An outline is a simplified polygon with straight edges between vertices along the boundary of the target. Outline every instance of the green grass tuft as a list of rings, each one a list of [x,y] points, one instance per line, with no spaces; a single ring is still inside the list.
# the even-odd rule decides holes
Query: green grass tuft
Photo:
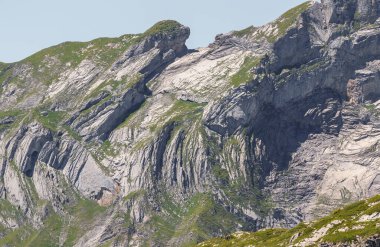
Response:
[[[65,112],[51,111],[47,111],[44,113],[43,113],[37,109],[35,109],[33,113],[35,119],[40,123],[46,128],[50,130],[55,132],[58,130],[62,123],[66,115],[66,113]]]
[[[251,26],[250,26],[246,28],[238,31],[234,31],[233,34],[234,35],[238,37],[243,37],[249,34],[252,34],[256,29],[255,27]]]
[[[310,8],[311,3],[312,2],[308,1],[293,8],[283,14],[280,18],[275,21],[275,25],[277,26],[278,30],[278,31],[277,35],[273,36],[268,39],[270,42],[274,42],[277,38],[282,37],[286,32],[296,21],[299,16],[308,9]]]
[[[230,78],[230,85],[236,87],[237,87],[243,84],[249,83],[253,78],[253,74],[251,71],[251,69],[259,65],[260,63],[260,58],[256,57],[246,57],[239,71]]]
[[[176,21],[172,20],[165,20],[157,23],[150,28],[145,32],[144,31],[143,36],[148,36],[158,34],[167,33],[171,33],[179,29],[182,25]]]
[[[268,41],[268,42],[272,43],[276,42],[279,38],[283,37],[289,29],[291,27],[295,24],[299,16],[304,12],[309,9],[311,5],[311,1],[308,1],[295,7],[286,12],[275,21],[270,24],[277,29],[276,33],[273,29],[271,33],[269,33],[259,32],[256,37],[257,38],[259,39],[265,37]]]

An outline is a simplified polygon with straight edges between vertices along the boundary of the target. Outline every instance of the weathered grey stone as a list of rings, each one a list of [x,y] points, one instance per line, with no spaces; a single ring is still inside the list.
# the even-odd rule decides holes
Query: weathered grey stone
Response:
[[[21,172],[30,177],[33,176],[34,168],[38,159],[40,153],[42,149],[46,142],[52,140],[52,136],[50,132],[45,129],[40,125],[36,123],[32,123],[32,124],[19,131],[11,141],[8,145],[8,152],[9,154],[8,159],[14,161],[20,168]]]
[[[150,220],[158,215],[178,219],[181,215],[166,208],[162,200],[170,200],[169,205],[182,206],[194,195],[206,193],[232,217],[241,221],[229,230],[255,230],[266,227],[291,227],[303,220],[314,219],[341,205],[380,193],[379,157],[377,153],[380,139],[380,74],[379,69],[380,41],[378,1],[356,0],[326,0],[321,3],[314,2],[284,31],[274,22],[237,34],[233,32],[217,36],[215,41],[207,47],[192,51],[187,50],[185,43],[190,33],[189,28],[178,25],[173,30],[128,38],[131,43],[120,56],[107,64],[86,58],[76,64],[59,64],[56,57],[46,57],[46,63],[53,69],[61,69],[56,79],[48,87],[34,78],[30,64],[15,64],[8,68],[11,76],[1,84],[4,91],[0,96],[1,110],[9,110],[12,105],[26,113],[0,119],[0,125],[6,125],[0,135],[0,197],[19,207],[30,222],[38,228],[49,213],[46,207],[36,207],[30,192],[25,189],[29,180],[33,183],[38,198],[50,202],[55,212],[65,217],[67,204],[71,203],[75,193],[109,207],[77,241],[75,246],[96,246],[111,240],[116,246],[141,245],[149,238],[156,246],[167,245],[176,246],[199,237],[186,232],[183,236],[169,236],[166,243],[151,239],[155,231]],[[27,87],[35,84],[36,93],[24,98],[25,88],[12,84],[12,76],[24,78]],[[5,221],[8,227],[23,225],[16,219]],[[271,206],[259,205],[258,199],[271,201]],[[121,215],[127,215],[129,227],[124,226]],[[64,111],[62,121],[53,117]],[[121,44],[109,43],[108,47],[116,47]],[[189,209],[180,209],[182,215]],[[82,50],[92,48],[91,44]]]

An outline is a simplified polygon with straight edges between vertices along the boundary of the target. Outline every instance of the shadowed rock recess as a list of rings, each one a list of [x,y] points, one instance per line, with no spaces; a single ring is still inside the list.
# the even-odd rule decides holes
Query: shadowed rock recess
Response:
[[[218,35],[215,41],[206,48],[188,50],[185,43],[190,34],[190,29],[174,21],[161,21],[144,33],[113,38],[102,38],[87,42],[68,42],[45,49],[19,62],[8,64],[0,63],[0,246],[190,246],[206,239],[239,231],[256,231],[263,228],[290,228],[301,222],[324,216],[336,208],[380,193],[380,0],[324,0],[320,2],[307,2],[290,10],[276,20],[266,25]]]

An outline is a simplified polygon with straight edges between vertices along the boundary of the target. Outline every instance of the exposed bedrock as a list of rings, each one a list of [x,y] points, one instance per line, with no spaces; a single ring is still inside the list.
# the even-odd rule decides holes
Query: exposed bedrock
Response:
[[[51,215],[64,221],[58,241],[63,245],[94,246],[111,243],[115,246],[177,246],[240,230],[256,230],[267,227],[291,227],[303,220],[311,220],[345,204],[380,193],[379,151],[380,135],[380,43],[379,0],[326,0],[308,2],[293,9],[269,24],[217,36],[215,41],[207,47],[189,51],[185,44],[191,30],[173,21],[160,22],[144,33],[112,39],[100,39],[85,43],[65,43],[44,51],[13,65],[0,64],[0,176],[0,202],[19,213],[0,214],[0,223],[8,229],[22,227],[21,214],[35,229],[39,230]],[[81,234],[68,244],[70,221],[81,226]],[[71,52],[66,56],[61,55],[67,50]]]

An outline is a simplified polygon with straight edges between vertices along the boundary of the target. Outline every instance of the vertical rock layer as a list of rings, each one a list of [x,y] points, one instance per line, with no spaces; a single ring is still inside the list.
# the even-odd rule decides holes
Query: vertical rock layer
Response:
[[[7,209],[0,216],[4,243],[12,243],[9,229],[14,228],[17,234],[34,236],[39,231],[49,235],[51,240],[61,245],[92,246],[111,243],[115,246],[140,245],[174,246],[199,242],[205,238],[240,230],[256,230],[267,227],[291,227],[303,220],[313,219],[341,205],[377,194],[380,188],[378,157],[379,125],[378,111],[380,90],[379,71],[380,48],[379,1],[327,1],[307,2],[291,10],[270,24],[216,36],[216,41],[207,47],[189,51],[184,44],[190,33],[189,29],[173,21],[161,21],[143,34],[123,36],[115,39],[100,39],[85,43],[65,43],[42,51],[15,64],[0,64],[0,80],[2,89],[0,97],[0,206]]]

